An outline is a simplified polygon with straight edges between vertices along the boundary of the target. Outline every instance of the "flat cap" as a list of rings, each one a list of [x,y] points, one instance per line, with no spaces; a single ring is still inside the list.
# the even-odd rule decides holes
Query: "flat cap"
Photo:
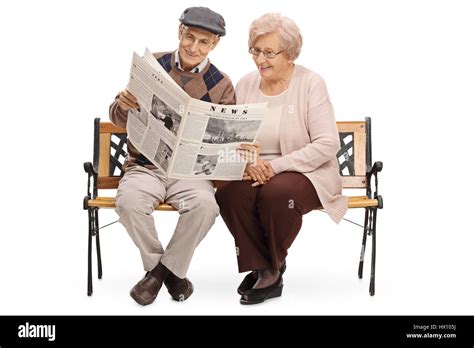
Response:
[[[203,29],[211,32],[220,36],[224,36],[226,34],[224,18],[219,14],[213,11],[206,7],[191,7],[186,9],[185,9],[179,19],[181,23],[187,26],[195,27]]]

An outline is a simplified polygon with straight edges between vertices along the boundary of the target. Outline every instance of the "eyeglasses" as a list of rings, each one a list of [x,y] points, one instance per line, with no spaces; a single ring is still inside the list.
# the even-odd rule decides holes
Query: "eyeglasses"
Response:
[[[198,48],[203,49],[209,49],[215,41],[208,39],[200,39],[196,38],[193,34],[189,33],[187,27],[183,26],[181,30],[181,40],[182,40],[184,44],[194,44],[195,40],[197,43]]]
[[[286,50],[282,50],[278,52],[274,52],[271,50],[261,50],[257,48],[250,47],[248,51],[251,54],[257,57],[258,57],[260,53],[263,53],[264,57],[270,59],[276,58],[275,57],[275,56],[285,51]]]

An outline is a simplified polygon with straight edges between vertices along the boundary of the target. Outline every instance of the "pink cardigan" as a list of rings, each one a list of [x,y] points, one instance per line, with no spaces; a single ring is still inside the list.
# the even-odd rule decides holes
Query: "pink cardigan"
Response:
[[[282,157],[270,161],[272,167],[277,174],[286,171],[295,171],[304,174],[312,183],[324,208],[333,221],[338,224],[348,209],[348,198],[341,194],[342,188],[342,180],[339,173],[339,167],[336,157],[340,144],[333,108],[323,78],[314,72],[296,64],[287,92],[280,124],[280,142]],[[244,76],[236,86],[236,96],[237,104],[248,103],[256,103],[261,79],[257,70]]]

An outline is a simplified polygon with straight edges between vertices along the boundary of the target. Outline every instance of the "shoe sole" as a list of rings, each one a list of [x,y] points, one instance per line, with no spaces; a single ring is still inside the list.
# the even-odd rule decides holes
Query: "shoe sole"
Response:
[[[242,298],[240,299],[240,303],[244,305],[250,305],[255,304],[262,303],[267,300],[273,298],[280,297],[282,294],[283,285],[281,285],[279,286],[270,292],[269,292],[267,296],[260,300],[254,301],[248,301]]]

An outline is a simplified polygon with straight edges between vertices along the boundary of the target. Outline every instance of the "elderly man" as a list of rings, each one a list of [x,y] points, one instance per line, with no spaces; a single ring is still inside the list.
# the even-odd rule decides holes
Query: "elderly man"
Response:
[[[131,238],[139,249],[146,274],[130,291],[131,297],[141,305],[151,304],[155,299],[163,283],[174,300],[184,301],[193,293],[193,285],[186,276],[194,250],[210,229],[219,213],[219,209],[215,201],[213,185],[210,181],[190,181],[169,179],[163,174],[128,141],[129,156],[125,164],[125,173],[119,184],[116,200],[116,211],[120,217],[119,221],[124,225]],[[225,23],[222,16],[205,7],[190,7],[182,13],[178,32],[179,38],[179,48],[173,52],[155,53],[155,57],[160,64],[169,74],[191,97],[205,101],[222,104],[235,104],[234,89],[229,77],[212,65],[207,56],[217,45],[221,36],[225,35]],[[180,217],[172,238],[165,250],[159,240],[152,215],[155,205],[165,202],[179,210]],[[129,109],[138,108],[137,100],[128,90],[120,92],[110,107],[110,118],[113,123],[125,128]]]

